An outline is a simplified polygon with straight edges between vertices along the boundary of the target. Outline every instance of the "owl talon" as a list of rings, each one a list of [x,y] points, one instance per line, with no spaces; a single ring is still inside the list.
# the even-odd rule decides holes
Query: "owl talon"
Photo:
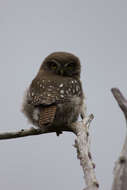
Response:
[[[80,115],[82,120],[84,119],[84,115],[82,114]]]
[[[58,136],[64,132],[61,131],[56,131],[56,135]]]

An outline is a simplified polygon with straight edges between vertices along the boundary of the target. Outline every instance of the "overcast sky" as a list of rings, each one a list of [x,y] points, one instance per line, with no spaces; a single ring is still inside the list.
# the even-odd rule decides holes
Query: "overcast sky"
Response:
[[[0,119],[1,123],[0,128],[0,132],[18,130],[18,129],[31,127],[24,116],[20,111],[24,92],[27,87],[36,74],[44,58],[50,53],[56,51],[67,51],[75,54],[80,58],[82,66],[82,78],[83,86],[87,99],[88,113],[93,113],[95,118],[91,125],[92,149],[93,160],[96,164],[96,171],[97,177],[100,183],[101,189],[106,190],[110,189],[112,183],[114,163],[120,153],[125,136],[126,127],[123,115],[116,103],[110,91],[111,87],[119,87],[127,98],[127,4],[127,0],[35,0],[0,0],[0,96]],[[36,190],[49,189],[62,190],[71,189],[76,190],[80,190],[84,188],[83,173],[76,155],[76,151],[73,146],[75,137],[73,134],[67,132],[57,138],[55,134],[49,134],[4,141],[0,141],[0,187],[4,190],[27,190],[25,189]]]

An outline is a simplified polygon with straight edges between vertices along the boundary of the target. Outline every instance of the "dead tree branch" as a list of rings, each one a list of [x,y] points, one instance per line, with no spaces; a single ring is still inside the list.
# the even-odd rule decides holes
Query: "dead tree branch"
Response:
[[[81,164],[84,174],[84,179],[86,183],[87,186],[88,187],[83,190],[98,190],[99,186],[99,185],[96,178],[95,171],[95,164],[93,163],[91,154],[90,149],[90,144],[89,127],[91,122],[93,118],[93,117],[92,113],[88,118],[86,117],[84,118],[82,122],[78,123],[78,125],[75,124],[75,125],[74,129],[77,136],[77,140],[76,138],[74,147],[75,146],[77,150],[77,156],[80,161],[80,166]]]
[[[57,128],[53,127],[55,128],[51,127],[45,127],[41,129],[32,127],[28,129],[22,129],[18,131],[12,132],[8,132],[0,133],[0,140],[5,140],[15,138],[26,137],[28,136],[39,135],[47,133],[50,133],[57,132]],[[64,131],[73,132],[71,128],[66,127],[62,127],[61,130]]]
[[[114,179],[112,187],[112,190],[126,190],[127,188],[127,134],[125,140],[125,141],[120,155],[115,165],[114,172]],[[119,89],[115,88],[114,88],[111,90],[118,104],[123,112],[125,116],[126,121],[127,123],[127,101],[122,94]]]

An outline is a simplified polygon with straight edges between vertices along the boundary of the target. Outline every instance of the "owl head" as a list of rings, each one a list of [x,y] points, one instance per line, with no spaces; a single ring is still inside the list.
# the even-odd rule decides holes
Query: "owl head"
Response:
[[[64,52],[55,52],[51,54],[46,57],[42,64],[40,68],[40,72],[41,70],[49,72],[53,74],[64,76],[71,77],[80,77],[80,69],[81,71],[80,60],[76,56],[70,53]]]

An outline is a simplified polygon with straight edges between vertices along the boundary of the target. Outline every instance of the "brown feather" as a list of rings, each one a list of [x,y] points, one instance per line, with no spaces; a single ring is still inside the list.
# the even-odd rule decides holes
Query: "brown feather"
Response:
[[[47,125],[52,124],[55,117],[56,111],[56,105],[52,105],[47,107],[42,107],[40,111],[39,126],[42,127],[43,125]]]

